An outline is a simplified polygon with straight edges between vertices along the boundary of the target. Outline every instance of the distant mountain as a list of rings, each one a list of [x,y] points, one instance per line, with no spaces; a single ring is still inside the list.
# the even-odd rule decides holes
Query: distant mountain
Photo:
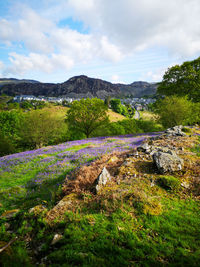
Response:
[[[8,78],[0,78],[0,87],[6,84],[15,83],[13,84],[22,83],[39,83],[41,82],[34,80],[24,79]]]
[[[127,85],[125,84],[118,84],[118,88],[120,89],[122,95],[126,95],[124,96],[130,95],[134,97],[138,97],[154,95],[156,94],[156,92],[158,85],[157,83],[150,83],[141,81],[137,81]]]
[[[65,96],[74,98],[91,97],[95,97],[104,98],[107,96],[115,96],[115,97],[131,95],[134,97],[141,97],[145,95],[151,95],[156,93],[157,85],[145,82],[134,82],[128,85],[122,84],[113,84],[109,82],[99,79],[91,78],[84,75],[76,76],[71,78],[65,82],[56,84],[52,83],[41,83],[37,81],[31,80],[19,80],[11,78],[12,79],[0,79],[0,94],[4,93],[8,95],[22,95],[22,94],[39,96],[37,95],[52,96]]]

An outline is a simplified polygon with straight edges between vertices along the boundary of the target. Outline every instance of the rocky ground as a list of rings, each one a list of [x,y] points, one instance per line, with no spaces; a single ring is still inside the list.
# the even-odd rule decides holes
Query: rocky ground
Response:
[[[166,132],[159,136],[148,138],[138,147],[129,152],[116,152],[103,156],[98,160],[93,162],[88,166],[84,166],[75,172],[67,176],[63,186],[63,191],[65,196],[47,215],[47,220],[52,220],[61,216],[72,207],[81,203],[77,203],[78,195],[84,193],[91,193],[95,195],[101,194],[106,186],[111,186],[111,188],[115,188],[117,193],[123,193],[119,189],[121,184],[128,181],[136,183],[140,179],[146,179],[152,188],[162,175],[173,175],[179,179],[183,191],[192,192],[198,197],[200,193],[200,158],[193,152],[189,150],[197,144],[196,135],[186,135],[182,130],[182,126],[167,129]],[[198,132],[198,128],[194,129]]]

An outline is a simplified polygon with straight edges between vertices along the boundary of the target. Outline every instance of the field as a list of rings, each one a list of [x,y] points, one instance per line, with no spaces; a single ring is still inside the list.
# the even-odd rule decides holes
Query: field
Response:
[[[49,105],[50,106],[43,109],[54,113],[59,117],[61,118],[65,118],[67,111],[68,110],[70,109],[68,107],[56,106],[55,106],[51,104]],[[114,122],[119,121],[124,119],[126,118],[122,115],[112,111],[113,110],[109,109],[108,113],[107,113],[111,122]]]

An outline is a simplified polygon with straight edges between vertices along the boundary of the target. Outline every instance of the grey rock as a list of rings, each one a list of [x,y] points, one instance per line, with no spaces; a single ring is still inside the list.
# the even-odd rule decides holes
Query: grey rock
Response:
[[[96,180],[95,183],[96,186],[95,187],[97,193],[99,192],[104,185],[106,185],[107,182],[111,180],[111,176],[107,169],[106,168],[105,166],[102,170],[102,171]]]
[[[182,131],[183,127],[182,125],[178,125],[180,126],[175,126],[171,128],[168,128],[165,132],[167,135],[172,136],[186,136],[186,134]]]
[[[149,153],[151,149],[151,145],[150,147],[147,143],[145,143],[143,144],[138,147],[137,146],[137,151],[147,153]]]
[[[54,245],[58,242],[63,238],[63,235],[59,234],[55,234],[53,239],[51,243],[51,245]]]
[[[183,165],[183,160],[175,154],[175,152],[171,154],[170,153],[160,152],[155,152],[153,155],[153,160],[157,167],[159,172],[162,174],[166,173],[167,172],[171,173],[182,170]]]

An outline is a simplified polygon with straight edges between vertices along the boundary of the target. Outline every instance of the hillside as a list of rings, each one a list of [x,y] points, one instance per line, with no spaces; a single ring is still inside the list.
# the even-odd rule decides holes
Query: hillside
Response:
[[[178,128],[168,130],[165,134],[157,133],[123,136],[94,138],[76,141],[11,155],[0,158],[0,263],[10,267],[14,261],[19,266],[157,266],[170,265],[177,266],[198,266],[199,258],[199,229],[200,225],[199,210],[199,196],[200,192],[199,173],[200,160],[199,156],[199,128],[186,128],[187,136]],[[106,184],[97,191],[97,177],[105,167],[108,171]],[[170,161],[164,166],[153,161],[152,157],[156,152],[158,156],[164,154]],[[167,172],[162,173],[165,167]]]
[[[104,98],[107,96],[116,96],[131,95],[136,97],[140,97],[146,95],[150,95],[155,94],[157,86],[156,84],[151,84],[144,82],[135,82],[129,85],[115,84],[105,81],[98,79],[91,78],[84,75],[76,76],[71,78],[65,82],[56,84],[50,83],[41,83],[34,81],[30,81],[26,82],[23,80],[17,80],[13,79],[11,83],[11,79],[7,80],[2,79],[0,89],[0,94],[15,95],[22,95],[22,94],[39,96],[37,95],[52,96],[65,96],[74,98],[89,97],[95,97]]]
[[[0,78],[0,87],[7,84],[12,84],[27,83],[39,83],[39,81],[33,80],[23,79],[7,78]]]
[[[117,84],[119,89],[120,89],[121,93],[121,94],[126,96],[129,95],[133,95],[131,96],[136,97],[149,96],[154,95],[156,94],[157,86],[158,86],[157,83],[151,83],[140,81],[136,82],[134,82],[130,84],[126,85],[127,84]]]

